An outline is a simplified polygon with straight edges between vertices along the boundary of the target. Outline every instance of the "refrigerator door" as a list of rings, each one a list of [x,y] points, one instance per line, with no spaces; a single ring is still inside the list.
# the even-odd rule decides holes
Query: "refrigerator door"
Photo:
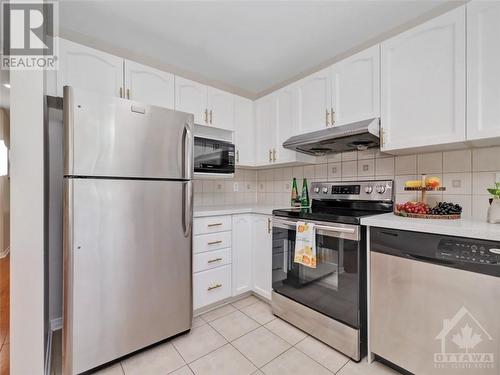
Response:
[[[193,168],[192,154],[193,146],[192,130],[193,126],[193,115],[156,106],[148,105],[124,99],[105,96],[66,86],[64,90],[65,163],[65,175],[79,176],[126,177],[138,178],[191,179]]]
[[[66,178],[65,183],[64,283],[63,364],[65,374],[80,373],[172,336],[190,329],[192,318],[192,217],[192,182],[148,180],[119,180]]]

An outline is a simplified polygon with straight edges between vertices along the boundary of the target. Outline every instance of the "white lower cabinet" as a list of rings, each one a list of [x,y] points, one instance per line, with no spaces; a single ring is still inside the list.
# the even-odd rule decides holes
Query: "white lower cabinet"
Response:
[[[231,265],[227,265],[204,271],[195,273],[193,276],[193,307],[195,310],[227,298],[231,296]]]
[[[194,218],[193,255],[193,305],[195,310],[201,309],[230,297],[234,297],[251,291],[267,299],[271,299],[272,279],[272,222],[271,216],[267,215],[247,213],[200,218]],[[225,231],[210,233],[209,225],[224,223],[221,227]]]
[[[271,299],[272,281],[272,216],[255,214],[256,215],[252,215],[252,235],[254,244],[252,247],[252,259],[253,291],[263,297],[270,300]]]
[[[232,261],[232,295],[235,296],[248,291],[252,291],[252,248],[254,244],[252,233],[252,214],[232,215],[232,229],[233,245],[232,250],[233,254]]]

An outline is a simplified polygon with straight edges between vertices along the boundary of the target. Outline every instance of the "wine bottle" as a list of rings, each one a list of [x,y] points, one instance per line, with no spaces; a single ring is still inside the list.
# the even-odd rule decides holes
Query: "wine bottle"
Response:
[[[307,180],[305,177],[303,180],[302,191],[302,193],[300,203],[301,201],[301,207],[306,208],[304,207],[309,207],[310,203],[309,199],[308,188]]]
[[[292,182],[291,199],[291,207],[297,207],[299,204],[300,206],[300,200],[298,194],[298,190],[296,178],[294,177]]]

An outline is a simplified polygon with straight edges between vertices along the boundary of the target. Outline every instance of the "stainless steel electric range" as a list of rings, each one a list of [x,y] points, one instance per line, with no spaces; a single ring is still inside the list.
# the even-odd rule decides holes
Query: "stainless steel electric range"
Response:
[[[393,180],[377,180],[375,181],[327,182],[314,182],[311,186],[312,207],[305,209],[286,209],[273,211],[272,309],[274,314],[298,327],[357,361],[366,354],[366,335],[367,327],[366,306],[367,302],[366,289],[366,230],[359,224],[362,217],[391,212],[393,208]],[[315,233],[317,264],[315,269],[294,262],[296,227],[297,220],[315,224]]]

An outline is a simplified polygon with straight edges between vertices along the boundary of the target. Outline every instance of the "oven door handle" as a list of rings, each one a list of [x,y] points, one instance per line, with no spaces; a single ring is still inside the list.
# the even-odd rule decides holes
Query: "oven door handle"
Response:
[[[320,230],[335,232],[344,233],[354,234],[357,230],[354,228],[339,227],[333,226],[328,226],[315,224],[315,229]],[[274,219],[277,224],[281,224],[288,225],[295,228],[296,226],[296,222],[283,220],[279,219],[278,220]],[[313,223],[314,225],[314,222],[310,222]]]

